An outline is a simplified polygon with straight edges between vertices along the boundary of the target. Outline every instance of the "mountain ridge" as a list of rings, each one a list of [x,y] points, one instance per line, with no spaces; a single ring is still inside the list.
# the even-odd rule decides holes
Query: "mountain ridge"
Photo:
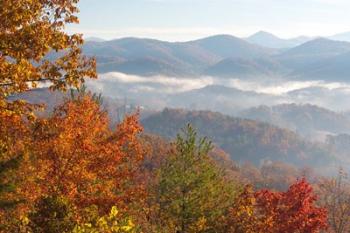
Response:
[[[100,42],[91,41],[86,43],[83,48],[84,53],[89,56],[96,56],[98,73],[118,72],[143,76],[150,76],[161,75],[177,77],[199,77],[203,75],[209,75],[217,77],[239,78],[273,76],[288,79],[314,80],[321,76],[323,80],[342,81],[348,81],[342,72],[345,68],[334,63],[333,57],[340,56],[338,60],[334,61],[347,65],[348,59],[341,61],[341,55],[350,51],[350,42],[335,41],[325,38],[316,38],[294,47],[287,49],[273,49],[256,45],[237,37],[229,35],[217,35],[185,42],[170,42],[152,39],[134,38],[132,37]]]

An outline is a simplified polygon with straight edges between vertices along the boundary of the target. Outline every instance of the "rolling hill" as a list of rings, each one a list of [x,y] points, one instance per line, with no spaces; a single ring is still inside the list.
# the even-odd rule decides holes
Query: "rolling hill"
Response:
[[[249,59],[234,58],[230,58],[224,59],[212,66],[211,66],[204,71],[204,74],[217,77],[242,78],[270,77],[277,76],[275,75],[282,74],[286,69],[276,61],[271,58],[267,57],[265,58],[258,58],[247,60]]]
[[[249,43],[242,39],[229,35],[217,35],[210,37],[185,43],[185,44],[189,44],[196,45],[211,53],[216,55],[223,59],[224,58],[255,58],[274,54],[279,51],[272,49],[263,47]]]
[[[350,133],[350,118],[344,114],[334,112],[318,106],[307,104],[302,105],[298,104],[284,104],[270,107],[266,106],[262,106],[248,109],[239,114],[239,116],[249,119],[265,122],[292,130],[312,140],[322,140],[324,141],[327,135],[333,135],[337,134]]]
[[[274,96],[266,94],[258,93],[251,91],[243,91],[236,88],[228,87],[220,85],[209,85],[202,88],[174,94],[167,96],[167,106],[178,108],[198,109],[203,110],[219,111],[219,112],[232,115],[249,107],[256,106],[257,104],[270,103],[278,103],[279,99]]]
[[[116,72],[144,76],[163,75],[177,77],[199,77],[203,75],[230,78],[247,78],[276,77],[288,79],[317,80],[348,81],[348,69],[350,49],[350,43],[322,38],[313,39],[305,37],[290,39],[281,39],[267,32],[260,32],[246,39],[242,39],[229,35],[218,35],[196,40],[184,42],[169,42],[151,39],[135,38],[126,38],[108,41],[100,41],[88,40],[83,47],[84,53],[89,56],[95,56],[97,60],[99,73]]]
[[[350,54],[349,49],[345,48],[346,53],[344,53],[329,58],[323,59],[311,64],[306,65],[294,71],[293,74],[300,79],[307,80],[318,80],[348,82],[350,81],[350,71],[349,67],[350,63]]]
[[[160,74],[178,76],[182,76],[199,74],[208,67],[217,63],[226,58],[237,58],[248,59],[269,56],[275,53],[275,50],[261,47],[247,42],[234,36],[224,35],[219,35],[198,40],[186,42],[173,42],[175,43],[149,39],[129,38],[100,42],[95,42],[91,41],[86,43],[83,48],[85,54],[91,56],[96,56],[98,63],[98,70],[102,73],[114,71],[124,72],[130,74],[148,75]]]
[[[281,53],[276,58],[279,62],[287,67],[291,68],[293,70],[298,70],[318,62],[320,62],[325,59],[329,59],[333,57],[350,51],[350,43],[347,42],[335,41],[323,38],[319,38],[314,40],[310,41]]]
[[[315,144],[305,141],[296,134],[291,131],[282,129],[265,123],[226,116],[219,113],[204,111],[192,111],[166,109],[162,112],[151,116],[142,121],[146,131],[168,137],[173,138],[186,124],[191,123],[194,127],[198,129],[200,135],[207,136],[219,147],[228,153],[234,161],[240,162],[249,161],[258,165],[265,161],[278,161],[290,163],[300,166],[312,165],[314,167],[328,166],[330,168],[335,161],[334,158],[325,147],[320,144]]]

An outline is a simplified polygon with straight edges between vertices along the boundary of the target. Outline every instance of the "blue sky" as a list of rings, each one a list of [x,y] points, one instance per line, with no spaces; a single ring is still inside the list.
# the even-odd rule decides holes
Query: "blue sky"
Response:
[[[67,27],[69,31],[82,33],[87,37],[93,36],[108,39],[131,36],[155,38],[173,41],[181,41],[194,39],[215,34],[230,34],[243,37],[260,30],[269,31],[283,38],[305,35],[310,36],[326,36],[341,32],[350,31],[350,0],[80,0],[79,6],[81,11],[79,15],[81,23]]]

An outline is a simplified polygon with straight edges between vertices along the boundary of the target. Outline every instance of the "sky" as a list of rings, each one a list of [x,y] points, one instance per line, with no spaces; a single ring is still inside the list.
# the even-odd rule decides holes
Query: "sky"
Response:
[[[152,38],[171,41],[183,41],[195,39],[217,34],[229,34],[241,37],[245,37],[261,30],[270,32],[282,38],[289,38],[302,35],[309,36],[328,36],[338,33],[350,31],[350,0],[80,0],[79,25],[70,25],[67,30],[73,33],[83,33],[85,37],[97,37],[105,39],[113,39],[132,36]]]

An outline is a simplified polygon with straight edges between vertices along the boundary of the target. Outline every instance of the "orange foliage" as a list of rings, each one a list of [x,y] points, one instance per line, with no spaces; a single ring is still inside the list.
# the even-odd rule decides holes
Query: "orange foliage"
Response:
[[[29,138],[29,128],[27,122],[25,122],[21,116],[17,114],[8,115],[0,113],[0,226],[5,219],[6,218],[11,218],[10,214],[6,210],[7,203],[16,203],[22,199],[22,195],[20,195],[13,190],[16,185],[20,185],[23,181],[22,176],[19,175],[17,169],[20,165],[20,163],[27,154],[27,150]],[[8,191],[8,187],[11,187]]]
[[[252,187],[249,185],[247,185],[236,199],[233,206],[229,211],[226,224],[227,226],[226,232],[231,233],[255,233],[260,232],[256,230],[261,230],[261,222],[256,214],[255,207],[256,201]]]
[[[27,91],[37,86],[39,82],[48,81],[51,89],[60,90],[66,90],[70,87],[80,87],[86,77],[96,78],[96,60],[83,56],[81,47],[83,43],[82,35],[78,34],[69,35],[65,29],[66,25],[79,22],[76,15],[79,11],[77,7],[78,0],[17,0],[15,1],[1,1],[0,16],[3,20],[0,23],[0,112],[8,114],[19,114],[31,113],[30,105],[26,104],[23,100],[11,102],[7,100],[9,96]]]
[[[301,232],[310,233],[317,232],[327,227],[327,213],[325,209],[316,207],[315,203],[317,199],[310,184],[308,184],[304,178],[294,184],[285,192],[280,192],[274,193],[270,191],[266,190],[256,193],[257,204],[261,211],[267,216],[272,219],[273,224],[275,227],[275,232]]]
[[[28,179],[28,185],[22,190],[32,199],[44,195],[63,195],[80,207],[84,207],[94,204],[106,211],[116,204],[122,208],[124,202],[131,202],[137,193],[135,188],[141,188],[132,185],[138,166],[143,159],[144,151],[138,137],[142,129],[139,123],[137,114],[126,117],[124,121],[117,126],[115,131],[110,130],[107,114],[89,95],[83,95],[74,100],[66,101],[62,106],[58,107],[50,118],[39,120],[33,131],[32,166],[34,178]]]
[[[244,190],[236,202],[235,206],[230,211],[228,222],[229,232],[257,232],[276,233],[289,232],[312,233],[319,232],[327,228],[327,212],[325,209],[316,207],[315,202],[317,199],[311,187],[304,178],[294,184],[285,192],[273,192],[266,190],[260,191],[253,194],[252,190],[248,188]]]

